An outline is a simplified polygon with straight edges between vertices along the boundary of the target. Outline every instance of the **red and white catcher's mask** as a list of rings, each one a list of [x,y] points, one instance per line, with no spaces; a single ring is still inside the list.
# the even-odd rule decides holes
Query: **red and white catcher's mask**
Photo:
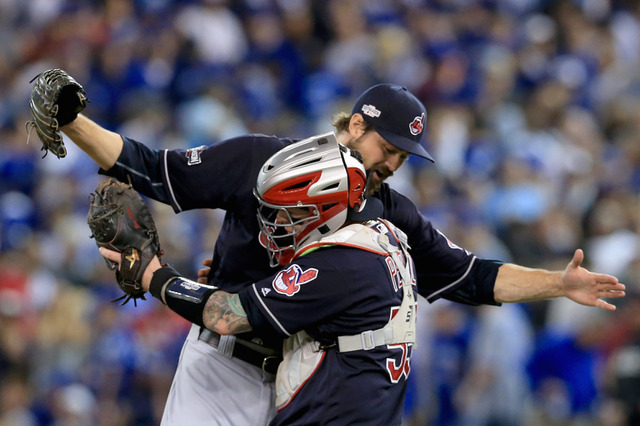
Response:
[[[310,244],[318,241],[342,227],[349,217],[358,220],[371,219],[381,214],[381,204],[365,202],[367,176],[360,153],[350,150],[337,142],[332,132],[309,138],[283,148],[266,161],[259,173],[256,187],[254,193],[259,202],[258,217],[260,229],[260,242],[269,251],[270,266],[285,265],[291,261],[299,250]],[[291,215],[289,209],[295,209],[298,213],[294,219]],[[306,211],[304,217],[300,217],[299,210]],[[365,205],[369,206],[364,213]]]

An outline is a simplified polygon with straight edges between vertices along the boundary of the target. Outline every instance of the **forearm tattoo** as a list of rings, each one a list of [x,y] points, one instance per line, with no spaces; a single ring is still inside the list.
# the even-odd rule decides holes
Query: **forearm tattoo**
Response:
[[[203,319],[205,327],[221,334],[236,334],[251,331],[252,329],[248,321],[247,316],[243,309],[237,294],[232,294],[221,291],[215,291],[209,298],[205,306],[203,314]]]

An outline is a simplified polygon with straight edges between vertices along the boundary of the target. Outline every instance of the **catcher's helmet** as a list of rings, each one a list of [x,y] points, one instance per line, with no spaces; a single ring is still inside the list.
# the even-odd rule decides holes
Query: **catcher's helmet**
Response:
[[[342,227],[348,218],[355,220],[363,220],[375,218],[382,212],[382,205],[374,202],[365,202],[367,176],[360,153],[350,150],[337,142],[332,132],[309,138],[289,146],[279,151],[266,161],[259,173],[255,193],[260,205],[258,212],[258,219],[261,231],[260,241],[268,249],[271,266],[286,265],[301,248],[320,239]],[[288,210],[295,208],[308,211],[308,216],[293,218]]]

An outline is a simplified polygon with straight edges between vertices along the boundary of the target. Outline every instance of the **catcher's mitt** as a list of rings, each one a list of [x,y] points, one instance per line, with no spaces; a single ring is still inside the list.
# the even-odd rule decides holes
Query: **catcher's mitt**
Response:
[[[88,101],[84,88],[63,70],[59,69],[50,69],[36,76],[31,82],[37,80],[32,90],[29,106],[31,110],[32,120],[26,123],[28,133],[27,142],[29,141],[31,130],[35,129],[43,145],[42,150],[46,151],[43,157],[50,151],[59,158],[65,157],[67,153],[59,128],[71,122],[76,118],[78,113],[84,109]]]
[[[117,265],[110,261],[105,259],[110,268],[116,270],[116,277],[118,284],[126,294],[114,301],[124,300],[123,305],[132,299],[137,306],[137,298],[145,299],[141,281],[144,271],[155,255],[160,257],[162,253],[156,228],[152,215],[141,196],[129,185],[110,178],[100,183],[90,198],[90,207],[88,215],[88,224],[92,233],[91,237],[95,238],[97,245],[121,253],[120,267],[117,271]]]

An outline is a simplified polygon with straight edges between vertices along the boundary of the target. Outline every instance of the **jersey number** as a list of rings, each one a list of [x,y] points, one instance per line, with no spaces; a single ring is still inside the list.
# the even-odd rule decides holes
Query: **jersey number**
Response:
[[[409,350],[410,344],[404,343],[387,345],[387,349],[401,349],[401,358],[399,364],[397,359],[389,358],[386,359],[386,367],[392,383],[398,383],[404,374],[405,379],[408,379],[411,368]]]

